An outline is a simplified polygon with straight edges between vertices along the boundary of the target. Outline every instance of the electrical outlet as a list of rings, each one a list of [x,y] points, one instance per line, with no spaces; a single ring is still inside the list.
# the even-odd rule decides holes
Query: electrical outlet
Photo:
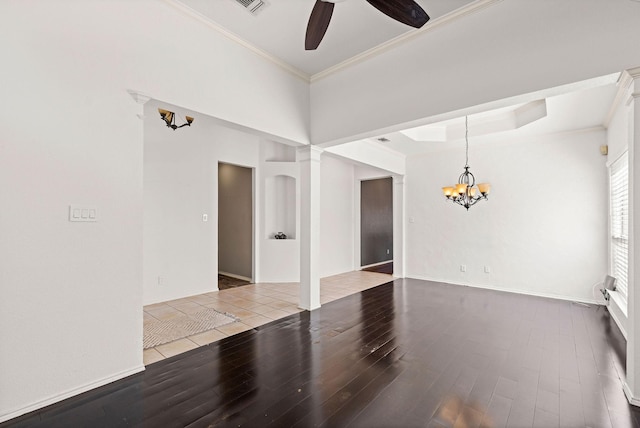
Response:
[[[491,268],[488,266],[484,266],[484,271],[485,273],[489,273],[491,272]]]
[[[162,286],[166,284],[165,283],[164,279],[160,276],[158,276],[157,279],[158,286]]]
[[[202,216],[202,220],[203,222],[207,222],[208,220],[208,214],[203,214]]]
[[[387,253],[389,256],[390,252],[390,249],[387,249]]]
[[[460,265],[460,271],[462,272],[466,272],[466,265]]]

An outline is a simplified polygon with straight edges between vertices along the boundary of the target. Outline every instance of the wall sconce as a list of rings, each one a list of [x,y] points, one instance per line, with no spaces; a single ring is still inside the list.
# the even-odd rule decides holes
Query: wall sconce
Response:
[[[175,113],[164,109],[158,108],[158,112],[159,112],[161,117],[165,122],[167,126],[174,130],[186,126],[190,126],[194,119],[190,116],[186,116],[186,123],[179,126],[175,124]]]

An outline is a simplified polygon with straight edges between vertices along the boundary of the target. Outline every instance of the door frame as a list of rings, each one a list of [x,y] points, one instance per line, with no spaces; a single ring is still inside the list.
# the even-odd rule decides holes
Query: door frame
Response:
[[[216,196],[216,210],[218,215],[216,217],[216,253],[218,257],[216,261],[216,268],[215,277],[217,278],[219,271],[220,238],[218,233],[219,223],[219,192],[220,186],[219,179],[219,174],[220,164],[225,164],[250,169],[251,171],[251,201],[252,205],[251,210],[251,221],[252,227],[251,240],[251,273],[250,282],[254,284],[258,276],[256,271],[258,266],[257,260],[258,256],[257,249],[257,219],[258,215],[257,208],[258,203],[257,198],[256,179],[257,181],[256,167],[235,162],[231,162],[218,159],[216,166],[216,175],[217,181]]]

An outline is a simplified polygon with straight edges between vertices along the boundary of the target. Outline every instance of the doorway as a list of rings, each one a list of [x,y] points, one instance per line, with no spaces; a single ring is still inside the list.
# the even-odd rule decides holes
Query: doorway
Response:
[[[253,169],[236,165],[219,162],[218,167],[218,284],[219,290],[233,288],[251,283],[253,279],[253,234],[253,227],[254,223],[253,214]]]
[[[388,273],[393,273],[393,181],[391,177],[361,181],[360,198],[360,266],[365,270]]]

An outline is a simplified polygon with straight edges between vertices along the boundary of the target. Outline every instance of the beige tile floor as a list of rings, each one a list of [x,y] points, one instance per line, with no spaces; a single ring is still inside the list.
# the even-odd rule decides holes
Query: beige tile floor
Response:
[[[167,358],[273,321],[303,311],[298,308],[299,283],[258,283],[235,288],[198,295],[150,305],[144,307],[144,323],[153,320],[167,320],[207,308],[211,308],[234,315],[240,320],[208,331],[144,350],[143,357],[145,365]],[[389,274],[362,271],[354,271],[321,279],[321,305],[387,282],[393,279]]]

